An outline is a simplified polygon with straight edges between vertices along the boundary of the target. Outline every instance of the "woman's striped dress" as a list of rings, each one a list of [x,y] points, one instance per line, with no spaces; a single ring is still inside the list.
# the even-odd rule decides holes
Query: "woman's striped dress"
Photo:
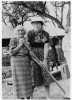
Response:
[[[32,95],[32,78],[31,73],[32,69],[30,63],[29,53],[27,49],[24,47],[19,51],[19,52],[14,55],[11,56],[11,60],[12,72],[13,78],[14,88],[16,88],[17,99],[18,98],[24,98],[28,97]],[[11,39],[10,44],[10,49],[13,49],[18,45],[19,41],[18,39]]]

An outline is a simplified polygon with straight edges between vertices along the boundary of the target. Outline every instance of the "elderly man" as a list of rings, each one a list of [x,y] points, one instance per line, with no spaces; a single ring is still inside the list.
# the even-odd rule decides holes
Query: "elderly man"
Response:
[[[30,42],[30,46],[32,50],[39,59],[41,62],[42,60],[44,64],[47,65],[47,59],[48,51],[50,47],[49,40],[49,34],[45,31],[43,29],[43,24],[44,24],[42,20],[40,19],[42,18],[37,17],[35,18],[33,18],[31,23],[33,27],[33,30],[29,31],[28,36],[28,41]],[[32,60],[33,72],[33,76],[34,86],[38,86],[36,87],[43,85],[45,81],[44,80],[42,73],[42,71],[40,67],[41,66],[39,66],[33,61]]]

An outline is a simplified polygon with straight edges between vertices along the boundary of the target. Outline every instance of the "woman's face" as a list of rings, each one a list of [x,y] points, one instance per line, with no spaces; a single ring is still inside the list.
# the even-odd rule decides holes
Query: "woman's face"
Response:
[[[19,29],[18,32],[18,38],[23,38],[25,34],[25,33],[23,29]]]

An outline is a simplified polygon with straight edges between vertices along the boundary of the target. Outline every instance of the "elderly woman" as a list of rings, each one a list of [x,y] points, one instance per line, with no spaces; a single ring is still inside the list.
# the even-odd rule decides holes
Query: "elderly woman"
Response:
[[[10,49],[11,59],[11,63],[13,75],[14,82],[16,89],[16,94],[18,99],[22,99],[26,98],[29,99],[32,94],[32,83],[31,70],[30,59],[28,50],[26,48],[23,43],[24,43],[24,38],[25,32],[23,26],[19,25],[21,26],[17,26],[16,30],[17,34],[17,38],[11,39],[10,42]]]

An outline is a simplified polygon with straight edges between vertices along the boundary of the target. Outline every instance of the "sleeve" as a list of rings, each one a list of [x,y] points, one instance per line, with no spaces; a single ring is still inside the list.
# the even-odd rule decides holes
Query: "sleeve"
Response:
[[[28,42],[32,43],[34,40],[34,32],[33,31],[29,31],[28,34]]]
[[[49,41],[49,32],[48,34],[45,30],[43,33],[44,33],[44,39],[45,43],[48,43]]]

